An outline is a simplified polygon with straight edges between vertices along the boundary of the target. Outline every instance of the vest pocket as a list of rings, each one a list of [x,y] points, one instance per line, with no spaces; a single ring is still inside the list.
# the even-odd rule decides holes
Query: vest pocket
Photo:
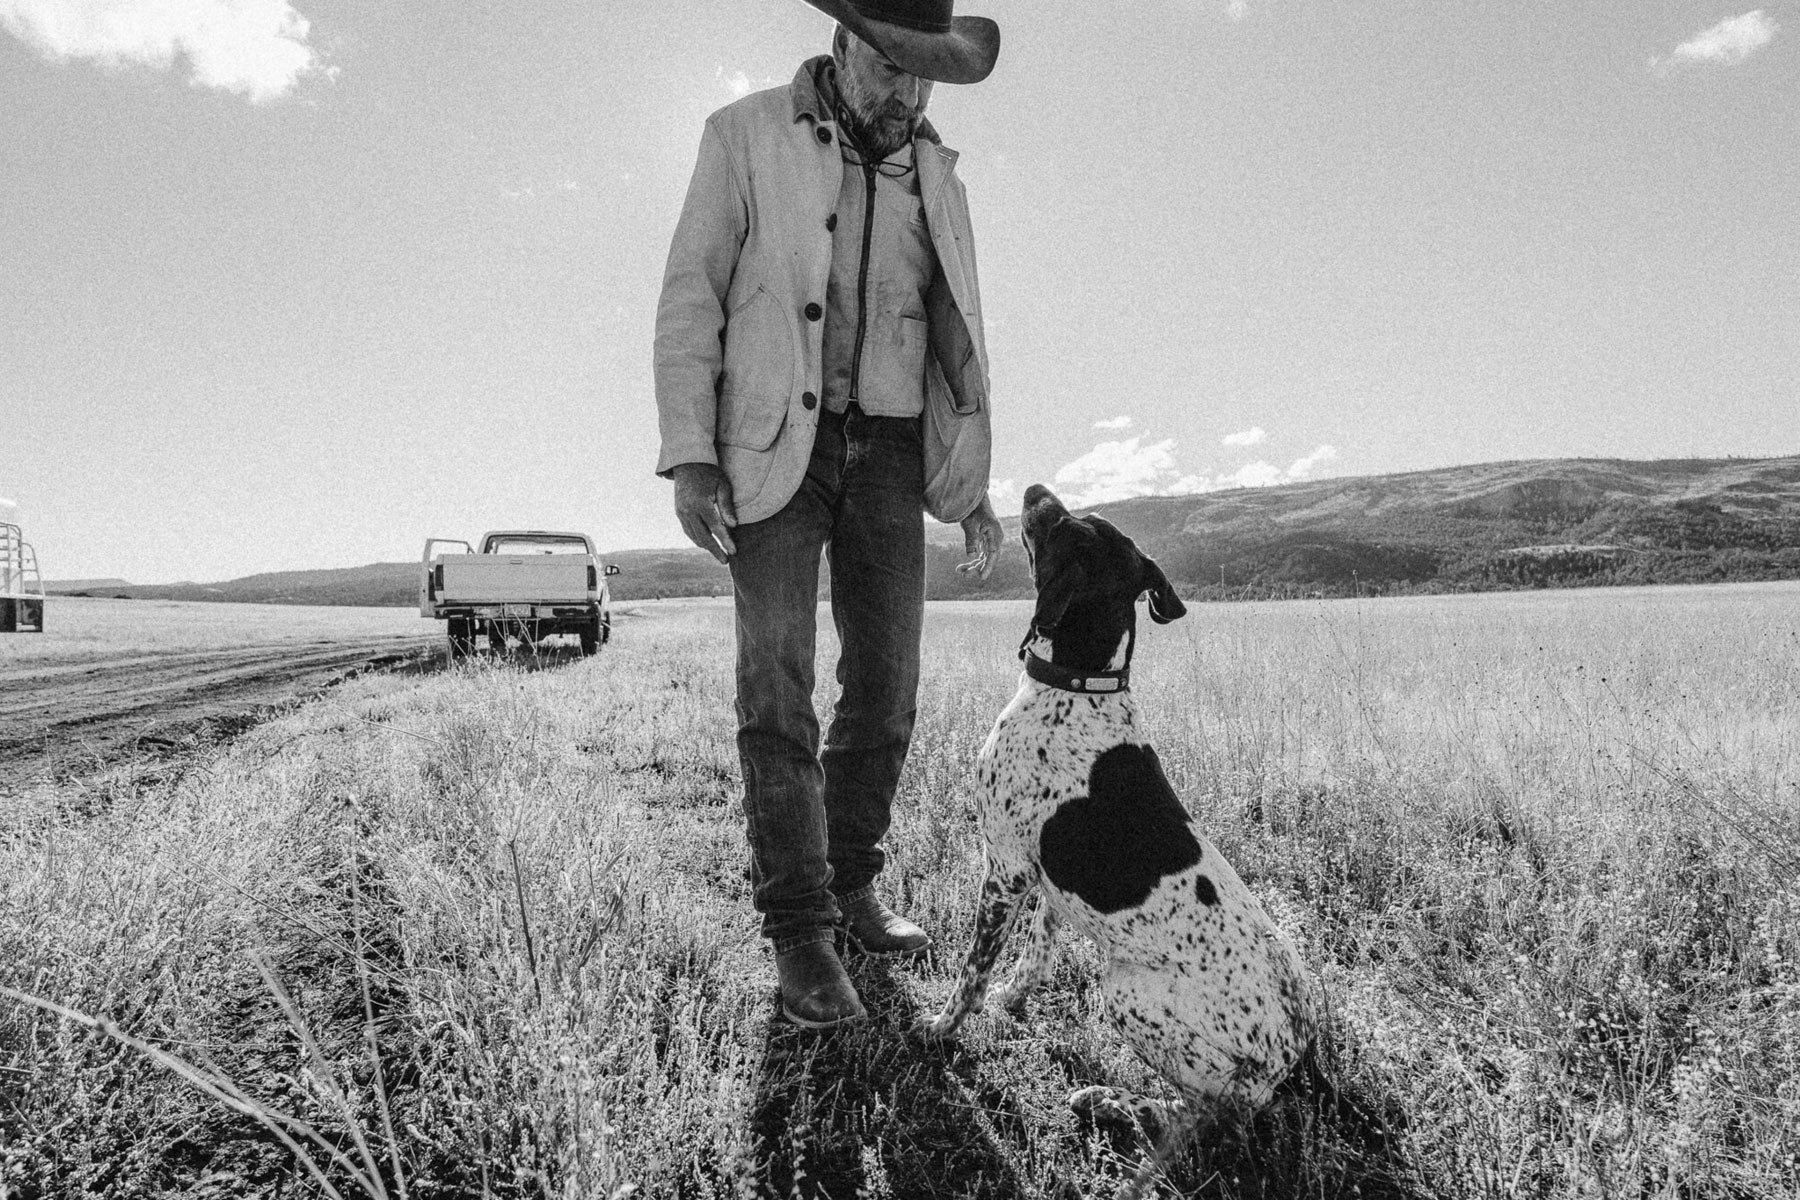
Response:
[[[894,385],[891,391],[885,389],[881,395],[909,414],[922,410],[927,388],[926,366],[929,348],[929,329],[926,319],[901,315],[898,322],[898,339],[893,377]]]

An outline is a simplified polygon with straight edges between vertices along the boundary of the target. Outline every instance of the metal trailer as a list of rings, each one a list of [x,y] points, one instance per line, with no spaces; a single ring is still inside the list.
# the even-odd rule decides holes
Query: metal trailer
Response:
[[[45,596],[34,550],[23,538],[20,525],[0,522],[0,633],[24,631],[44,632]]]

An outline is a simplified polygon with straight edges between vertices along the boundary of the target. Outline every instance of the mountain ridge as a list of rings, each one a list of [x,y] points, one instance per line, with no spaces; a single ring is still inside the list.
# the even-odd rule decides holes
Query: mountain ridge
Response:
[[[1188,495],[1138,497],[1077,509],[1098,513],[1134,537],[1193,598],[1349,594],[1753,579],[1800,578],[1800,455],[1770,458],[1635,460],[1597,458],[1505,461],[1372,476],[1351,476]],[[417,561],[320,570],[271,572],[211,584],[107,585],[93,593],[126,597],[278,603],[416,605]],[[602,558],[622,569],[611,585],[616,599],[730,594],[729,573],[696,548],[607,552]],[[953,569],[964,556],[960,528],[930,523],[927,538],[929,596],[942,599],[1029,595],[1030,584],[1022,554],[1008,552],[985,584]],[[1017,515],[1003,518],[1009,540],[1017,539]]]

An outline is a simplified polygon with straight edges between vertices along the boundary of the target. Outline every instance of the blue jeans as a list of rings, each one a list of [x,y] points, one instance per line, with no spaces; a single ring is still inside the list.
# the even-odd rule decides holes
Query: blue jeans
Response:
[[[870,883],[882,869],[893,796],[915,721],[924,590],[923,465],[919,419],[871,417],[852,404],[845,415],[822,411],[809,467],[797,493],[778,514],[733,530],[736,551],[731,560],[736,615],[737,741],[742,769],[754,902],[777,952],[833,937],[839,914],[834,898]],[[842,645],[836,674],[841,689],[822,752],[813,701],[817,594],[821,551],[830,556],[831,612]]]

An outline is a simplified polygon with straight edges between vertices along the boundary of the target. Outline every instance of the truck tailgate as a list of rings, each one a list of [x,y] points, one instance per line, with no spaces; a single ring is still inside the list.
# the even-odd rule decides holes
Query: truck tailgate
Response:
[[[442,585],[437,594],[438,603],[585,603],[589,600],[587,559],[568,555],[519,556],[474,554],[442,556]]]

